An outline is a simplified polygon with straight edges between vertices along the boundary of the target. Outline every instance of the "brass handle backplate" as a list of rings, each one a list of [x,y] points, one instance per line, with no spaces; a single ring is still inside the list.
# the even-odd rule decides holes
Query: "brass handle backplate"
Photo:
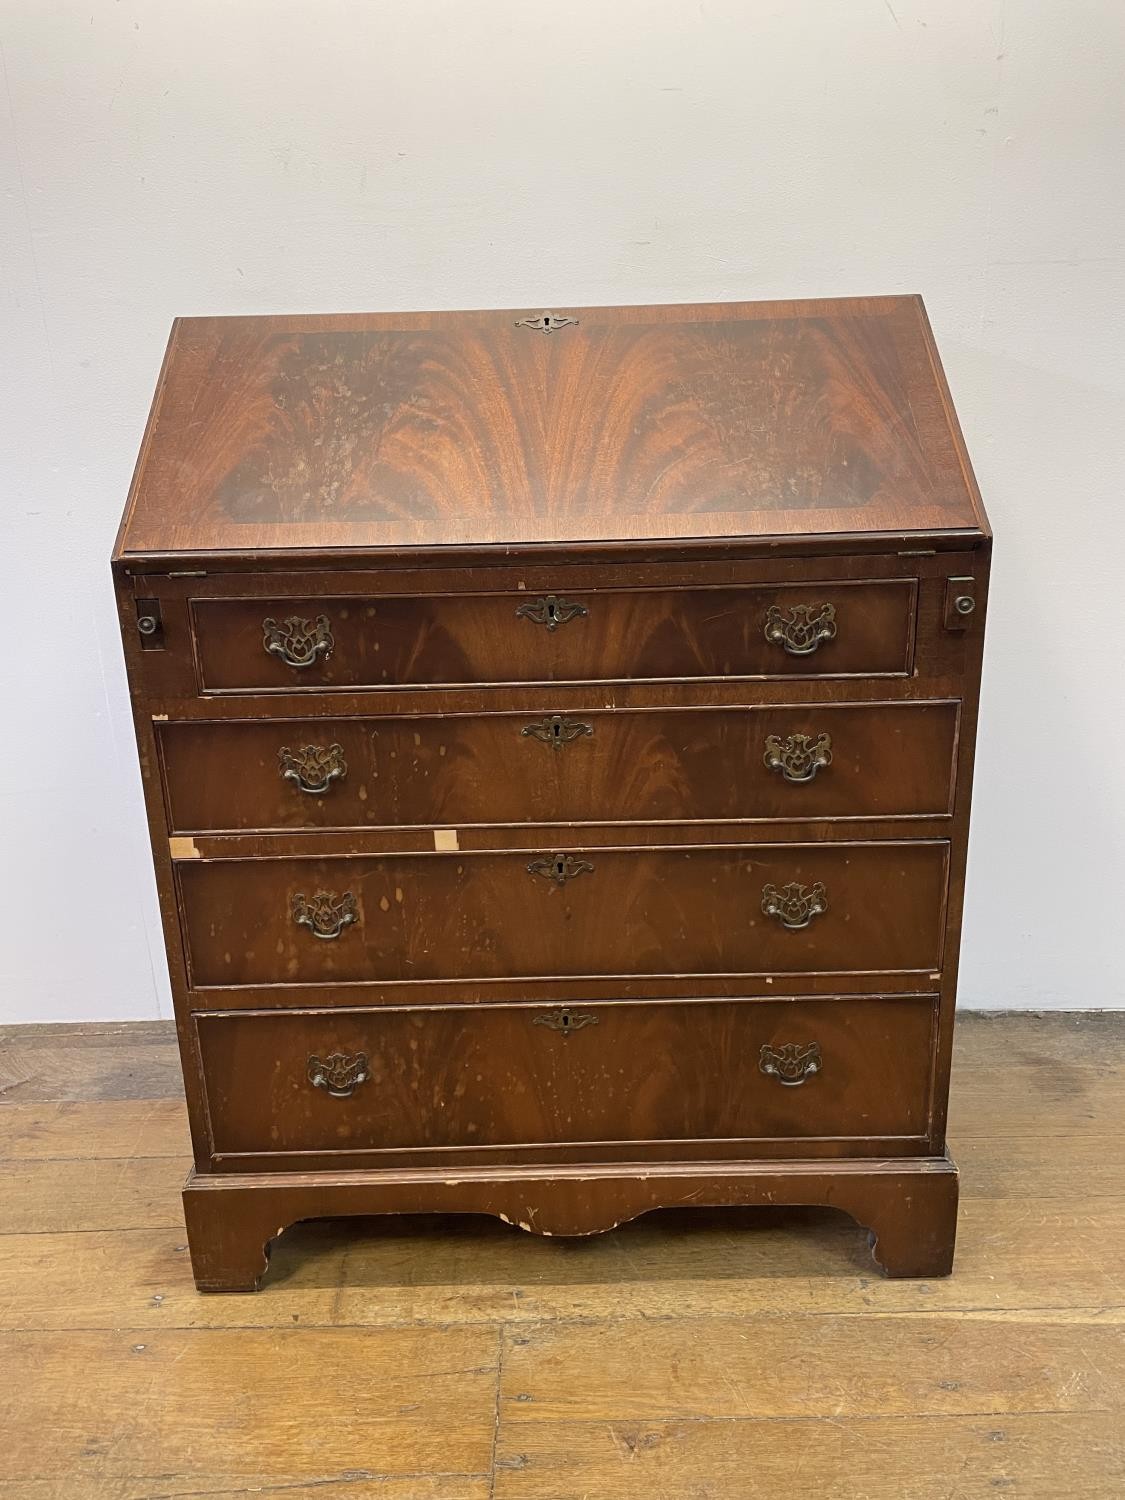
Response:
[[[302,894],[296,894],[292,899],[292,913],[295,924],[308,927],[314,936],[323,940],[332,940],[339,937],[344,928],[358,921],[358,912],[355,897],[350,891],[338,897],[334,893],[321,890],[309,898]]]
[[[282,779],[292,781],[301,792],[311,795],[322,795],[328,791],[333,780],[344,778],[348,771],[341,744],[334,743],[328,746],[307,745],[295,748],[283,747],[278,751],[279,769]]]
[[[767,610],[764,623],[765,638],[769,643],[781,645],[789,655],[808,655],[817,650],[821,644],[834,638],[837,632],[835,606],[829,602],[817,605],[794,604],[786,613],[777,605],[771,605]]]
[[[559,625],[588,614],[586,606],[553,594],[548,594],[522,604],[515,609],[516,616],[544,625],[549,632],[555,631]]]
[[[523,737],[533,738],[549,745],[556,750],[561,750],[563,746],[583,736],[592,736],[594,727],[588,723],[571,719],[562,715],[556,714],[546,716],[542,720],[525,726],[520,732]]]
[[[785,780],[792,783],[805,783],[813,780],[819,769],[829,766],[832,761],[831,737],[823,733],[814,741],[808,736],[796,733],[783,740],[780,736],[770,735],[765,740],[764,764],[769,770],[779,771]]]
[[[330,1096],[336,1098],[349,1098],[370,1076],[368,1059],[366,1053],[347,1054],[335,1052],[322,1059],[317,1055],[310,1055],[307,1064],[307,1077],[314,1087],[325,1089]]]
[[[263,622],[263,645],[267,653],[276,656],[287,665],[298,670],[312,666],[322,656],[327,656],[333,648],[334,642],[327,616],[319,615],[314,622],[294,615],[280,622],[268,617]]]
[[[537,875],[561,885],[585,872],[593,872],[594,866],[589,861],[566,854],[558,853],[532,861],[526,867],[529,873]]]
[[[598,1024],[598,1015],[588,1012],[574,1011],[564,1006],[534,1017],[533,1025],[545,1027],[566,1036],[585,1027]]]
[[[805,1046],[795,1043],[788,1043],[776,1049],[767,1044],[762,1046],[760,1053],[759,1068],[762,1073],[777,1078],[778,1082],[787,1087],[798,1087],[822,1069],[822,1060],[819,1043],[813,1042]]]
[[[775,919],[784,927],[790,930],[799,930],[809,926],[813,918],[827,911],[828,906],[824,884],[818,881],[810,889],[799,883],[789,883],[779,889],[771,883],[764,886],[762,894],[762,910],[764,914]]]

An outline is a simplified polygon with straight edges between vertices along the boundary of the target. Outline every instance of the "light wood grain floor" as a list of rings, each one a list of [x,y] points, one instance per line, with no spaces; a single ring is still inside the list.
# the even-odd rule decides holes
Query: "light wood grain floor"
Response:
[[[862,1231],[825,1211],[742,1211],[656,1214],[591,1242],[542,1241],[488,1220],[379,1220],[298,1226],[280,1240],[260,1295],[200,1297],[191,1284],[178,1196],[188,1159],[175,1049],[167,1026],[0,1030],[0,1500],[119,1500],[265,1494],[295,1500],[711,1500],[715,1497],[838,1497],[842,1500],[957,1500],[996,1497],[1125,1497],[1125,1016],[963,1018],[956,1055],[952,1144],[964,1176],[957,1270],[947,1282],[884,1282],[872,1269]]]

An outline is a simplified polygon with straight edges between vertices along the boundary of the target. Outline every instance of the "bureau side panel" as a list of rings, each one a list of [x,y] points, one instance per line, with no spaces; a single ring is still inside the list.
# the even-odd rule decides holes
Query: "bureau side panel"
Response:
[[[113,565],[113,578],[125,660],[167,962],[172,994],[196,1171],[208,1170],[212,1149],[206,1106],[202,1067],[191,1017],[185,953],[181,939],[181,924],[162,784],[159,755],[153,724],[163,677],[176,675],[165,666],[170,659],[159,638],[151,647],[138,629],[138,597],[134,581],[121,565]]]
[[[958,741],[954,807],[951,836],[942,984],[934,1062],[933,1116],[931,1124],[931,1145],[935,1152],[944,1151],[965,892],[971,809],[992,544],[988,538],[957,573],[952,573],[945,595],[950,607],[957,597],[972,597],[973,611],[959,622],[951,606],[945,616],[952,650],[960,655],[951,659],[960,672],[961,717]]]

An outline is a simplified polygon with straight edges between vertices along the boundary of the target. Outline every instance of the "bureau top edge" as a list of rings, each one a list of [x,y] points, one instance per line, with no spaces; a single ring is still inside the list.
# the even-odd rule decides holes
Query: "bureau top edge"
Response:
[[[677,563],[791,561],[856,557],[900,557],[908,559],[951,553],[991,552],[992,533],[984,527],[935,532],[805,534],[799,537],[733,537],[714,539],[544,543],[519,543],[387,548],[276,548],[239,550],[130,552],[116,547],[111,558],[114,571],[125,576],[168,573],[182,576],[230,573],[333,571],[413,571],[425,569],[581,564],[623,564],[658,567]]]
[[[921,298],[906,296],[827,301],[451,313],[184,319],[173,325],[114,553],[115,563],[209,557],[262,567],[274,556],[375,562],[617,555],[660,557],[751,556],[976,543],[991,535]]]

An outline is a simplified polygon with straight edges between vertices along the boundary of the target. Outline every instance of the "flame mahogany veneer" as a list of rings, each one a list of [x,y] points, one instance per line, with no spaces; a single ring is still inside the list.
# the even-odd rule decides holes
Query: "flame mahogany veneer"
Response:
[[[202,1291],[256,1288],[275,1236],[300,1218],[423,1211],[487,1212],[541,1234],[590,1234],[662,1205],[811,1204],[839,1207],[872,1232],[877,1260],[890,1275],[943,1275],[952,1268],[958,1175],[945,1150],[945,1120],[991,537],[920,299],[896,297],[792,303],[178,320],[173,329],[113,561],[196,1157],[183,1197],[196,1281]]]

